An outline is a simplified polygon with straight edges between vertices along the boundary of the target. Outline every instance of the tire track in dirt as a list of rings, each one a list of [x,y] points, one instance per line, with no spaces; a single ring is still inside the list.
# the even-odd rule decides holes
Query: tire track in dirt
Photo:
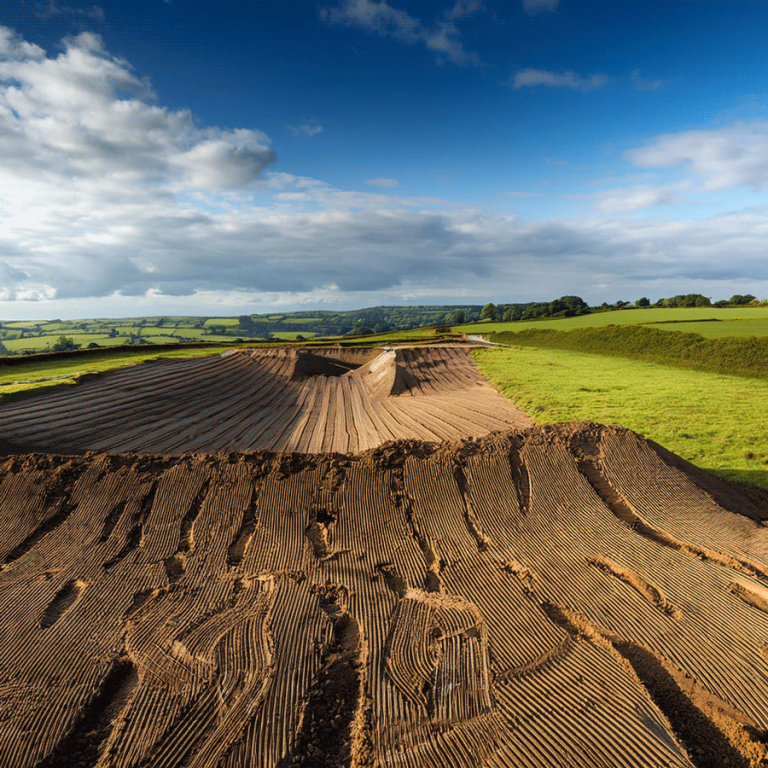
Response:
[[[0,768],[28,768],[76,763],[93,767],[282,768],[289,765],[374,766],[385,768],[582,765],[587,767],[761,765],[768,742],[768,621],[757,570],[767,529],[739,515],[739,490],[732,488],[733,511],[722,507],[688,477],[627,429],[576,424],[538,427],[442,445],[400,440],[359,455],[192,454],[176,459],[141,456],[16,456],[0,461],[0,528],[12,534],[5,553],[22,550],[0,573]],[[616,501],[587,471],[596,471],[642,522],[680,542],[694,549],[707,534],[726,561],[695,556],[681,547],[662,545],[616,514]],[[427,399],[450,352],[421,363],[393,399]],[[308,363],[275,355],[272,364],[305,384]],[[656,513],[645,497],[656,493]]]
[[[599,461],[584,453],[582,445],[575,450],[579,469],[602,500],[620,520],[637,533],[662,546],[677,550],[690,556],[741,572],[752,577],[768,580],[768,566],[750,559],[723,552],[707,547],[701,547],[678,539],[665,531],[651,525],[640,516],[615,489],[601,471]],[[599,451],[599,445],[594,448]]]

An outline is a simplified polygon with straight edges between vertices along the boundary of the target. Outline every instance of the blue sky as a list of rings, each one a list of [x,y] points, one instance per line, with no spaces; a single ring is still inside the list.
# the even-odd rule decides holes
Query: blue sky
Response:
[[[768,298],[765,251],[768,233],[768,2],[744,0],[540,0],[419,2],[367,0],[202,3],[191,0],[77,3],[60,0],[8,0],[0,12],[0,318],[71,317],[169,313],[204,314],[396,304],[545,300],[570,292],[594,303],[699,292],[717,299],[744,292]]]

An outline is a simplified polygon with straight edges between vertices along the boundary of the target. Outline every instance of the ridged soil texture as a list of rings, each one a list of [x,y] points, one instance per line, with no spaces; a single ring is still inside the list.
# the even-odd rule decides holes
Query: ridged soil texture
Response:
[[[768,733],[768,506],[757,496],[708,478],[628,430],[583,423],[510,431],[451,443],[393,442],[359,455],[246,453],[183,456],[38,454],[0,459],[0,768],[83,766],[90,768],[281,768],[299,766],[378,768],[739,767],[765,765]],[[342,387],[364,386],[388,399],[426,402],[431,395],[412,390],[441,387],[441,356],[328,360],[275,354],[271,382],[284,365],[284,380],[301,387],[322,375],[322,391],[301,390],[308,410],[293,414],[313,438]],[[248,377],[253,361],[240,353],[220,360]],[[432,409],[429,423],[436,431],[444,416]]]
[[[4,443],[0,443],[0,454],[16,451],[64,453],[82,453],[86,451],[130,451],[179,455],[191,451],[206,452],[248,450],[357,453],[396,439],[449,440],[533,424],[530,418],[488,385],[465,349],[452,346],[397,350],[301,349],[231,350],[219,356],[198,359],[158,361],[91,376],[78,384],[0,406]]]

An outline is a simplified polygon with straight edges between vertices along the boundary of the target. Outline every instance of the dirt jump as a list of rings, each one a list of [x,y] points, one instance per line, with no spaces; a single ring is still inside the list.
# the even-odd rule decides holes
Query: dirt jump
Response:
[[[707,475],[628,429],[593,424],[535,425],[487,385],[462,350],[433,349],[345,353],[241,352],[210,360],[139,366],[2,408],[2,436],[10,446],[34,446],[38,452],[0,455],[0,768],[173,768],[269,768],[341,766],[360,768],[744,767],[766,765],[768,743],[768,505],[763,497]]]
[[[169,454],[245,450],[358,453],[391,440],[406,438],[436,441],[483,435],[491,431],[532,425],[532,420],[488,385],[464,348],[436,347],[397,350],[291,349],[236,351],[201,359],[160,361],[121,369],[27,400],[0,407],[2,438],[31,452],[128,451]]]

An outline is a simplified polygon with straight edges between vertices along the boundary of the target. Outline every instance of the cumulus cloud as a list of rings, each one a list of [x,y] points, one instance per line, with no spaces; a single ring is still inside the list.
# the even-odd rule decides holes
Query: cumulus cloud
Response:
[[[673,205],[685,202],[689,199],[680,193],[691,189],[689,181],[665,185],[636,185],[600,192],[594,205],[595,209],[607,213],[618,213],[629,212],[664,205]]]
[[[515,89],[526,87],[536,87],[540,86],[556,88],[567,88],[584,92],[600,88],[609,82],[609,77],[603,74],[595,73],[586,78],[575,72],[568,70],[560,73],[556,72],[526,68],[515,73],[511,82]]]
[[[297,126],[288,125],[287,128],[292,132],[294,136],[298,136],[301,134],[312,136],[323,131],[322,126],[311,121],[310,123]]]
[[[451,19],[457,19],[473,15],[482,9],[483,5],[482,0],[456,0],[452,8],[448,9],[445,14],[446,18]]]
[[[387,188],[395,188],[399,186],[399,182],[395,179],[389,178],[376,178],[364,181],[367,185],[376,186]]]
[[[522,0],[522,4],[524,9],[528,14],[532,15],[543,12],[549,11],[551,12],[556,10],[559,4],[559,0]]]
[[[641,167],[667,168],[680,167],[697,177],[702,191],[733,189],[747,187],[757,190],[768,188],[768,122],[741,123],[720,128],[695,130],[659,136],[649,145],[627,151],[626,156],[631,162]]]
[[[596,210],[607,213],[629,212],[664,205],[674,205],[697,200],[713,192],[748,189],[759,191],[768,189],[768,122],[754,122],[709,129],[701,129],[658,136],[646,145],[626,151],[624,156],[637,167],[678,170],[682,178],[662,184],[635,184],[602,191],[596,194],[593,206]],[[626,174],[624,181],[641,179],[643,174]],[[594,183],[616,183],[622,179],[604,179]],[[646,172],[645,177],[655,176]]]
[[[150,86],[124,61],[108,54],[97,36],[84,34],[66,41],[61,53],[53,57],[7,30],[0,30],[0,306],[7,311],[11,301],[42,300],[46,308],[70,303],[80,315],[93,297],[103,297],[99,314],[108,314],[106,306],[144,307],[149,313],[158,297],[176,297],[193,311],[195,297],[218,297],[224,307],[227,296],[278,297],[279,301],[353,299],[357,304],[399,300],[488,295],[489,290],[513,300],[571,293],[588,280],[609,286],[613,296],[649,294],[648,275],[656,275],[660,294],[678,291],[681,282],[709,295],[705,282],[763,273],[768,224],[767,211],[754,211],[691,222],[637,221],[617,215],[581,220],[528,221],[437,200],[399,197],[384,190],[366,193],[338,190],[319,180],[264,170],[273,158],[268,138],[255,129],[200,128],[191,114],[157,105]],[[682,162],[718,179],[718,152],[701,157],[663,136],[637,156],[640,163]],[[760,129],[751,126],[748,154],[758,152]],[[738,178],[757,178],[755,169]],[[736,285],[731,293],[748,291]]]
[[[457,20],[475,13],[480,9],[481,3],[474,0],[459,0],[430,26],[424,26],[422,22],[405,11],[392,7],[384,0],[344,0],[338,5],[321,9],[321,18],[327,23],[362,28],[385,37],[392,37],[408,44],[422,43],[438,56],[438,62],[444,58],[460,65],[480,65],[480,58],[474,53],[466,51],[460,38],[460,32],[456,24]]]
[[[262,169],[275,160],[268,137],[259,131],[246,129],[197,128],[191,113],[156,106],[150,84],[136,76],[127,62],[105,52],[100,36],[87,32],[64,40],[64,51],[54,59],[5,28],[0,31],[0,154],[4,162],[3,174],[13,173],[18,184],[33,179],[98,181],[119,176],[137,183],[165,184],[176,188],[221,188],[245,184],[258,178]]]

